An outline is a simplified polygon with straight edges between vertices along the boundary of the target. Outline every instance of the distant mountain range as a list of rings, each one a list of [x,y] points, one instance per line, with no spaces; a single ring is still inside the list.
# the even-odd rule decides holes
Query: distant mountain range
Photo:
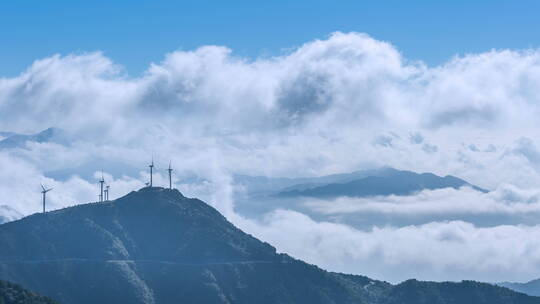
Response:
[[[65,142],[65,134],[62,130],[55,128],[49,128],[45,130],[35,134],[19,134],[11,132],[0,132],[0,136],[4,138],[0,142],[0,149],[16,148],[20,148],[25,146],[27,142],[45,143],[46,142],[55,142],[60,143]]]
[[[497,285],[509,288],[510,289],[530,295],[535,296],[540,296],[540,279],[536,279],[525,283],[520,283],[508,282],[498,283]]]
[[[277,178],[242,175],[234,175],[234,181],[246,188],[249,197],[306,197],[329,198],[341,196],[364,197],[382,195],[408,195],[420,191],[447,188],[458,188],[466,186],[479,191],[486,192],[488,191],[451,175],[441,177],[431,173],[417,173],[409,171],[403,171],[391,168],[370,169],[348,173],[336,174],[317,177],[295,178]],[[88,180],[92,180],[97,168],[106,167],[110,174],[131,176],[135,177],[139,175],[140,169],[126,163],[104,159],[93,159],[72,166],[45,172],[45,176],[59,180],[65,180],[72,176],[77,175]],[[28,143],[50,143],[69,144],[73,141],[63,130],[52,127],[38,133],[32,134],[19,134],[11,132],[0,132],[0,149],[24,148]]]
[[[283,191],[307,189],[336,183],[344,183],[371,176],[384,176],[398,170],[390,168],[379,168],[381,169],[363,170],[348,173],[335,174],[316,177],[285,178],[281,177],[277,178],[261,176],[235,175],[234,178],[235,182],[244,186],[250,195],[255,195],[255,196],[276,194]]]
[[[486,190],[471,184],[459,178],[449,175],[441,177],[431,173],[423,173],[419,174],[411,171],[402,171],[388,168],[383,170],[378,171],[374,174],[361,177],[349,181],[343,180],[322,185],[312,184],[305,184],[295,185],[281,191],[278,195],[287,197],[296,196],[304,196],[322,198],[329,198],[341,196],[356,197],[382,196],[391,195],[410,195],[423,190],[431,190],[447,188],[452,188],[457,189],[463,187],[469,187],[478,191],[487,192]]]
[[[0,131],[0,138],[3,139],[7,137],[11,136],[15,134],[14,132],[8,132]]]
[[[51,299],[37,294],[24,288],[19,285],[4,281],[0,280],[0,304],[57,304],[57,302]]]
[[[248,217],[258,217],[278,208],[286,208],[305,213],[320,220],[333,221],[329,216],[312,211],[303,204],[307,199],[314,198],[325,200],[331,200],[338,197],[355,197],[366,198],[377,196],[397,195],[402,196],[411,195],[424,190],[432,190],[448,188],[453,189],[467,187],[484,193],[489,191],[459,178],[449,175],[443,177],[430,173],[419,173],[386,167],[378,169],[357,171],[349,173],[303,178],[277,178],[258,176],[234,175],[234,181],[239,190],[235,194],[236,211]],[[367,218],[362,219],[357,215],[352,216],[341,216],[340,220],[356,227],[363,227],[372,223],[383,224],[388,223],[389,218],[383,217],[375,218],[371,215]],[[414,224],[404,219],[393,218],[397,221],[405,220],[402,224]]]
[[[409,195],[422,190],[436,190],[434,189],[469,187],[478,191],[484,192],[488,191],[451,175],[441,177],[431,173],[418,173],[390,168],[382,168],[380,169],[357,171],[350,173],[330,175],[310,178],[281,178],[253,177],[242,175],[236,175],[234,181],[246,187],[249,196],[298,197],[302,196],[324,198],[329,198],[341,196],[360,197],[365,197],[383,195]]]
[[[94,175],[97,168],[107,168],[107,173],[119,176],[127,176],[138,177],[141,169],[120,161],[112,161],[105,158],[96,157],[92,159],[85,160],[80,163],[70,164],[70,166],[44,172],[47,177],[62,181],[66,180],[75,175],[87,180],[94,180]],[[70,136],[62,129],[52,127],[34,134],[20,134],[12,132],[0,132],[0,149],[8,149],[25,148],[30,143],[53,143],[65,145],[70,145],[74,143],[74,138]]]
[[[0,278],[15,282],[66,304],[107,303],[322,303],[422,304],[471,303],[479,304],[540,303],[540,299],[488,284],[475,282],[447,283],[420,282],[413,280],[395,285],[361,276],[328,272],[284,254],[277,253],[275,248],[243,232],[230,223],[217,211],[198,199],[186,198],[179,191],[160,188],[144,188],[111,202],[81,205],[43,214],[37,214],[0,226]]]

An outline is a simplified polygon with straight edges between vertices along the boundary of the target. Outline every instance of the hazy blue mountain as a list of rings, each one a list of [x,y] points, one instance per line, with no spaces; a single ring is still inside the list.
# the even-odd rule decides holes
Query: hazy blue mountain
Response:
[[[383,195],[409,195],[422,190],[430,190],[446,188],[452,188],[457,189],[461,187],[467,186],[479,191],[488,192],[480,187],[472,185],[465,181],[456,177],[448,175],[443,177],[430,173],[423,173],[419,174],[411,171],[401,171],[393,169],[385,169],[384,174],[376,175],[371,175],[345,182],[332,183],[324,185],[311,187],[304,185],[291,186],[277,195],[286,197],[303,196],[325,198],[342,196],[357,197],[365,197]]]
[[[62,130],[55,128],[49,128],[47,129],[35,134],[31,134],[27,135],[7,132],[2,133],[5,134],[4,139],[0,140],[0,148],[20,148],[25,146],[27,142],[35,142],[40,143],[51,142],[55,142],[59,143],[65,141],[65,134]]]
[[[509,282],[498,283],[498,285],[520,292],[530,295],[535,296],[540,296],[540,279],[536,279],[525,283],[521,283]]]
[[[22,286],[8,282],[0,280],[0,304],[53,304],[58,303],[51,299],[37,294],[22,287]]]
[[[1,139],[17,134],[13,132],[8,132],[0,131],[0,139]]]
[[[260,176],[234,175],[235,184],[236,183],[244,186],[250,195],[257,195],[274,194],[283,191],[312,188],[318,186],[326,185],[334,183],[343,183],[370,176],[386,176],[397,170],[390,168],[382,168],[378,169],[356,171],[349,173],[335,174],[317,177],[285,178],[276,178]]]
[[[106,303],[366,303],[380,304],[390,303],[427,303],[424,299],[437,299],[436,303],[540,303],[540,298],[531,297],[487,284],[453,283],[449,288],[447,283],[406,283],[395,285],[361,276],[333,273],[276,252],[275,248],[243,232],[230,223],[217,211],[198,199],[186,198],[179,191],[160,188],[144,188],[111,202],[81,205],[43,214],[37,214],[0,226],[0,279],[12,281],[67,304]],[[470,301],[455,301],[470,296]]]
[[[285,196],[298,196],[311,194],[313,189],[313,193],[329,191],[323,195],[330,196],[337,196],[342,194],[331,194],[332,191],[347,192],[354,192],[355,187],[359,186],[362,187],[362,183],[369,183],[368,187],[378,187],[371,190],[379,195],[408,193],[426,189],[436,189],[449,187],[456,188],[464,186],[468,186],[479,191],[487,192],[487,190],[480,188],[454,176],[449,176],[441,177],[431,173],[423,173],[421,174],[409,171],[398,170],[393,168],[386,167],[377,169],[356,171],[349,173],[336,174],[317,177],[291,178],[277,178],[258,176],[236,175],[234,177],[235,183],[244,187],[249,197],[272,196],[277,194]],[[359,191],[360,197],[364,194]],[[372,193],[367,192],[369,196]]]
[[[467,186],[482,192],[487,191],[464,180],[451,176],[442,177],[428,173],[422,174],[385,167],[379,169],[365,170],[348,173],[306,178],[285,178],[253,177],[242,175],[235,176],[235,182],[238,190],[235,194],[235,210],[246,217],[258,218],[262,217],[267,213],[279,208],[294,210],[304,213],[317,220],[345,223],[359,229],[369,228],[373,225],[384,225],[388,224],[403,225],[412,225],[448,219],[446,214],[441,218],[435,216],[413,217],[390,214],[357,213],[334,215],[317,212],[305,204],[312,198],[325,199],[331,200],[338,196],[345,195],[369,197],[375,195],[406,195],[426,189],[455,188]],[[519,222],[527,219],[514,217],[508,218],[493,216],[485,219],[475,215],[472,219],[466,215],[456,214],[450,219],[455,220],[467,220],[482,226],[500,222],[509,223]]]

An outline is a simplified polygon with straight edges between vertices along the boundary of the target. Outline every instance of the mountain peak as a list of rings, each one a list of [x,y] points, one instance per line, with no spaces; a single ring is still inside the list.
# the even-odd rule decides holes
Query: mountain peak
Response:
[[[39,214],[3,225],[0,231],[0,243],[10,245],[0,247],[0,259],[55,259],[59,256],[72,259],[114,260],[148,260],[191,263],[259,260],[269,261],[277,259],[275,248],[243,232],[230,223],[216,209],[197,199],[187,198],[177,190],[158,187],[146,187],[128,194],[111,202],[79,205],[43,214]],[[12,240],[7,236],[12,234],[24,236],[24,240]]]
[[[150,187],[144,187],[138,190],[133,191],[122,197],[112,202],[119,202],[128,201],[134,199],[161,200],[179,203],[186,199],[187,199],[180,191],[174,188],[172,189],[161,187],[157,187],[154,186]]]

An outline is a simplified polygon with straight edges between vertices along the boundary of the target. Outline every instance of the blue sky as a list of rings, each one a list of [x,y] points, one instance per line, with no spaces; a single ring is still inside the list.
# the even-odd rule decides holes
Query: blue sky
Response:
[[[333,31],[354,31],[367,33],[377,39],[392,42],[408,59],[420,59],[431,65],[442,63],[456,54],[475,53],[504,48],[517,49],[540,47],[540,22],[537,14],[540,9],[540,2],[532,0],[514,1],[403,1],[264,1],[100,1],[28,1],[4,1],[0,6],[0,76],[13,76],[19,74],[34,60],[56,54],[80,53],[99,50],[126,68],[131,75],[136,75],[145,70],[150,62],[160,62],[165,54],[178,49],[189,50],[202,45],[215,44],[228,46],[238,55],[252,58],[279,54],[316,38],[326,38]]]

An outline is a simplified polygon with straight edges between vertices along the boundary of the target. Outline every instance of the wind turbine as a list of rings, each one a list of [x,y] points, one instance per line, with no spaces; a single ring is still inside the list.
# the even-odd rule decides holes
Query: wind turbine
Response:
[[[149,187],[152,187],[153,185],[153,171],[154,163],[153,158],[152,156],[152,161],[150,165],[149,164],[150,172],[150,180]]]
[[[106,189],[104,190],[103,201],[107,201],[107,197],[106,199],[107,195],[107,190]]]
[[[54,188],[47,189],[42,185],[44,184],[41,184],[43,197],[43,213],[47,212],[46,211],[46,193],[52,190]]]
[[[103,202],[104,195],[103,197],[104,191],[104,183],[105,181],[103,175],[103,170],[102,173],[100,181],[99,180],[100,186],[100,192],[99,199],[100,197],[100,202]]]
[[[173,169],[171,167],[171,163],[170,161],[169,165],[168,169],[167,169],[169,177],[169,189],[172,189],[172,173]]]
[[[107,201],[109,201],[109,193],[110,185],[106,185],[106,189],[104,190],[105,198],[104,200]]]

